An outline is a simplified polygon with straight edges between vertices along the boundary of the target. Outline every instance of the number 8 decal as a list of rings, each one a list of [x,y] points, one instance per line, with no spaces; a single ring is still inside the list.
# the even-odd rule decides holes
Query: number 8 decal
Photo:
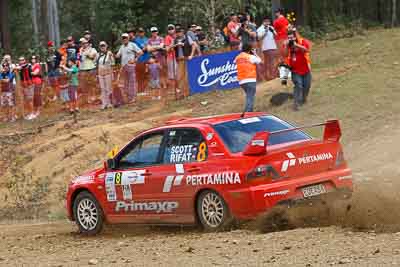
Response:
[[[119,184],[117,185],[121,184],[122,180],[122,174],[121,172],[117,172],[115,175],[115,184]]]
[[[197,161],[205,161],[206,159],[206,157],[207,147],[205,142],[202,142],[199,146],[199,150],[197,156]]]

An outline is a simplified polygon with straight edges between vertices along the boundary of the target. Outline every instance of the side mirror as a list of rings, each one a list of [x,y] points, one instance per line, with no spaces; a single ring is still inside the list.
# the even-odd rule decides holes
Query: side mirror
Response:
[[[114,158],[109,159],[107,160],[105,165],[106,169],[116,169],[117,165],[116,167],[116,162]]]
[[[269,133],[267,132],[259,132],[254,135],[254,136],[250,141],[243,152],[244,155],[249,156],[256,156],[265,155],[267,152],[267,146],[269,137]]]

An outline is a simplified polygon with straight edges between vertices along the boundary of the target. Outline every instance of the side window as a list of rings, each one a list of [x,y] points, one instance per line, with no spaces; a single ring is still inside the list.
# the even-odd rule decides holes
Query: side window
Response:
[[[130,147],[127,147],[126,152],[124,151],[122,156],[120,157],[119,164],[119,168],[129,168],[146,166],[158,164],[159,162],[159,153],[161,148],[163,137],[163,133],[156,133],[154,134],[150,134],[142,138],[136,142]]]
[[[165,148],[163,158],[164,163],[169,164],[181,163],[201,161],[205,161],[207,158],[207,146],[205,141],[201,133],[196,129],[174,129],[169,131]]]

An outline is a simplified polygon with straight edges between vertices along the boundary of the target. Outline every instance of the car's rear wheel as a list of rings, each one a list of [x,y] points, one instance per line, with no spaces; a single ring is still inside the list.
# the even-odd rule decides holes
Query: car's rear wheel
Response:
[[[86,191],[79,193],[74,202],[73,209],[75,221],[78,226],[80,233],[88,235],[94,235],[100,232],[102,229],[104,221],[104,215],[102,210],[98,202],[94,196],[90,193]]]
[[[207,231],[218,231],[225,230],[233,223],[233,218],[230,213],[229,208],[224,199],[217,193],[211,190],[207,190],[200,193],[200,194],[197,200],[197,212],[198,218],[203,227]]]

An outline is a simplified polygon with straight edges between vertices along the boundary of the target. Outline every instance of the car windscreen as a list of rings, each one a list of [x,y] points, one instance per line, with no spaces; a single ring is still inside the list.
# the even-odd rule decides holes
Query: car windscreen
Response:
[[[253,117],[230,121],[214,125],[214,128],[232,153],[242,152],[253,137],[258,132],[266,131],[271,132],[287,129],[294,128],[294,126],[274,116],[267,115],[265,116]],[[275,145],[290,142],[311,139],[308,135],[299,130],[295,130],[287,132],[273,135],[269,137],[268,145]]]

